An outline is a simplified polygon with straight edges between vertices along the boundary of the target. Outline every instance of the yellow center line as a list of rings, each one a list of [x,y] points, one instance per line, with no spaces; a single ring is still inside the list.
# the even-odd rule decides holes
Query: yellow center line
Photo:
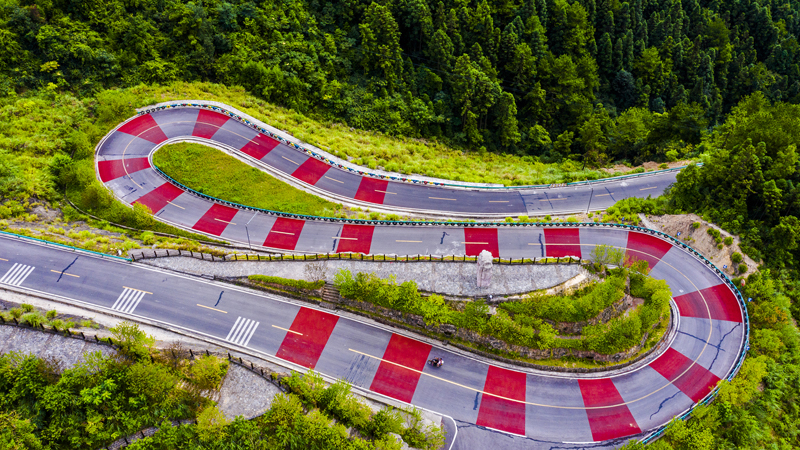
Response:
[[[0,258],[0,260],[4,261],[8,261],[8,259]]]
[[[463,242],[461,243],[468,244],[484,245],[488,245],[490,243],[486,242]]]
[[[430,197],[428,198],[430,199],[443,200],[452,201],[456,201],[456,199],[448,198]]]
[[[292,163],[296,165],[298,165],[300,164],[284,156],[280,156],[284,159],[291,162]]]
[[[327,176],[323,176],[328,179],[339,183],[344,184],[344,182]]]
[[[75,277],[81,277],[78,275],[76,275],[68,273],[61,271],[51,270],[51,272],[58,273],[64,275]]]
[[[595,195],[595,197],[606,196],[612,195],[614,193],[607,193],[605,194],[599,194]]]
[[[285,331],[296,334],[301,336],[304,334],[299,332],[298,332],[288,329],[274,325],[272,325],[272,327]]]
[[[197,304],[197,306],[215,311],[227,314],[227,312],[222,310],[221,310],[211,307],[199,304]]]
[[[650,187],[638,189],[641,191],[642,190],[654,189],[659,187],[657,186],[654,186]]]
[[[185,210],[185,208],[174,203],[170,201],[167,201],[167,203],[171,205]]]
[[[507,203],[510,201],[487,201],[490,203]]]
[[[528,243],[528,245],[542,245],[539,243]],[[549,244],[552,245],[554,244]]]
[[[562,198],[554,198],[544,199],[540,199],[540,201],[545,202],[559,200],[565,200],[568,198],[564,197]]]
[[[396,195],[396,193],[392,192],[385,191],[381,190],[377,190],[377,189],[374,191],[379,192],[386,194],[389,194]]]
[[[358,238],[345,237],[341,237],[335,236],[331,238],[333,239],[350,240],[358,240]]]
[[[152,292],[145,291],[138,289],[133,288],[125,286],[123,286],[123,288],[132,290],[146,293],[147,294],[151,294],[152,296]]]
[[[215,220],[232,225],[236,225],[235,223],[231,222],[216,218],[213,219]]]
[[[396,240],[396,242],[403,243],[422,243],[422,241],[410,240]]]
[[[278,231],[276,230],[272,230],[271,233],[275,233],[287,235],[294,235],[294,233]]]

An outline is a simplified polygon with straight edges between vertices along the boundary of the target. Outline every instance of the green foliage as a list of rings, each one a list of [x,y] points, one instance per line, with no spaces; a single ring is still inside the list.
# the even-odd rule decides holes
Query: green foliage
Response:
[[[202,392],[215,390],[219,389],[227,373],[229,365],[228,360],[211,355],[204,355],[194,360],[189,370],[189,377],[191,382],[195,388]]]
[[[177,386],[175,376],[164,366],[147,361],[131,364],[124,364],[99,352],[84,354],[84,362],[73,368],[62,371],[51,361],[20,353],[9,353],[0,356],[0,448],[49,449],[102,448],[122,436],[129,435],[143,428],[157,424],[164,420],[191,418],[194,405],[184,391]]]
[[[325,280],[321,280],[310,282],[303,280],[288,279],[274,276],[256,275],[249,275],[248,279],[256,283],[275,284],[302,290],[316,290],[321,288],[324,286]]]
[[[601,282],[593,284],[569,296],[545,295],[534,295],[520,302],[504,302],[500,307],[515,315],[520,314],[552,320],[558,322],[574,322],[583,321],[593,317],[609,306],[623,298],[628,274],[626,270],[616,270],[611,275]]]
[[[324,210],[338,210],[340,206],[312,195],[289,185],[216,149],[196,143],[177,143],[161,147],[153,156],[153,163],[164,172],[182,184],[199,192],[218,198],[245,205],[276,211],[313,215],[322,215]]]
[[[373,414],[371,408],[350,394],[351,385],[341,380],[327,387],[319,374],[312,371],[304,375],[294,372],[282,381],[291,393],[280,401],[280,414],[289,414],[294,416],[302,411],[303,407],[335,419],[340,424],[332,429],[344,426],[356,428],[363,435],[373,439],[375,448],[395,448],[393,443],[388,447],[382,447],[382,443],[391,443],[390,433],[400,434],[404,440],[417,448],[434,450],[440,448],[443,443],[441,430],[422,430],[418,414],[402,412],[388,406]],[[406,427],[403,418],[404,413],[415,419]],[[268,423],[278,417],[268,417],[276,407],[274,402],[273,407],[265,416]],[[286,418],[281,415],[281,420],[285,423]],[[327,425],[328,419],[322,422]],[[317,416],[311,416],[315,421]]]
[[[623,264],[625,256],[625,250],[618,248],[602,244],[594,246],[589,260],[601,265],[611,265],[620,266]]]
[[[121,351],[127,356],[135,360],[139,360],[149,356],[155,342],[155,338],[147,334],[139,328],[139,325],[135,323],[124,321],[118,324],[114,327],[109,328],[113,335],[113,342],[121,347]]]
[[[731,261],[736,264],[740,263],[744,260],[743,259],[742,255],[738,252],[733,252],[731,255]]]
[[[670,292],[664,281],[657,282],[639,272],[622,268],[616,270],[604,281],[585,288],[570,296],[535,296],[520,302],[504,302],[499,305],[496,314],[489,316],[487,307],[483,301],[466,302],[462,310],[454,309],[438,295],[421,296],[412,280],[398,285],[395,278],[381,279],[373,274],[357,273],[354,277],[348,269],[342,269],[336,274],[334,282],[344,297],[422,316],[426,324],[434,326],[445,324],[466,328],[481,334],[491,336],[511,344],[540,349],[548,349],[557,347],[595,350],[602,353],[614,353],[631,348],[667,314]],[[631,277],[631,290],[646,300],[644,304],[626,317],[614,319],[608,323],[584,328],[587,333],[580,339],[558,339],[554,328],[543,319],[558,321],[582,321],[593,317],[623,297],[629,272]]]
[[[36,428],[28,419],[21,419],[15,411],[9,412],[0,412],[0,448],[11,450],[40,450],[44,448],[40,440],[35,434]]]

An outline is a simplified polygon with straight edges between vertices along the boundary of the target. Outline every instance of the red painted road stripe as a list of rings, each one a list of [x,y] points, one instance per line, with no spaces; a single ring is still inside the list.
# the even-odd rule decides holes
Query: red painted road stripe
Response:
[[[297,168],[292,174],[292,176],[311,185],[315,185],[320,178],[329,170],[331,166],[324,162],[310,156],[306,161]]]
[[[487,375],[476,425],[488,427],[525,436],[525,415],[526,375],[522,373],[496,367],[490,366]],[[496,397],[488,394],[494,394],[503,398]]]
[[[256,159],[260,160],[279,144],[279,142],[263,134],[259,134],[249,142],[243,147],[242,146],[241,151]]]
[[[594,441],[602,441],[637,434],[641,432],[639,427],[627,406],[622,404],[623,400],[611,379],[606,378],[602,379],[582,379],[578,380],[585,408],[619,405],[610,408],[590,409],[586,410],[592,434]]]
[[[703,367],[696,363],[692,365],[692,361],[687,357],[673,348],[668,348],[663,354],[649,365],[668,380],[690,398],[695,402],[700,402],[716,385],[721,379]]]
[[[674,297],[681,316],[703,318],[709,318],[709,312],[711,319],[738,322],[742,322],[742,316],[740,307],[738,302],[732,291],[723,284],[715,286],[698,291]]]
[[[581,257],[580,236],[580,230],[576,228],[544,228],[546,252],[546,256],[551,257],[557,257],[574,256]]]
[[[269,247],[287,250],[294,250],[296,246],[304,225],[306,221],[294,219],[277,218],[270,231],[263,245]]]
[[[358,190],[354,198],[357,200],[365,201],[378,204],[383,204],[385,192],[388,186],[388,181],[366,177],[362,177]]]
[[[344,225],[338,241],[336,252],[339,253],[348,252],[369,254],[374,230],[374,226],[354,225]]]
[[[263,134],[258,134],[240,150],[256,159],[260,159],[264,157],[276,147],[279,143],[279,142]]]
[[[147,157],[143,157],[139,158],[131,158],[115,160],[102,161],[98,161],[98,169],[101,179],[104,183],[126,175],[132,173],[151,167]]]
[[[167,204],[175,199],[182,194],[183,191],[170,183],[165,183],[139,198],[134,203],[145,205],[150,209],[152,213],[156,213],[166,206]]]
[[[384,361],[381,362],[370,387],[372,391],[406,402],[411,402],[421,374],[409,369],[422,370],[425,365],[432,346],[397,334],[393,334],[383,356]]]
[[[229,117],[220,113],[206,110],[200,110],[195,125],[192,135],[198,137],[209,139],[216,133],[218,129],[228,121]]]
[[[147,114],[138,117],[122,125],[118,130],[119,131],[136,136],[154,143],[160,143],[167,139],[167,136],[165,135],[151,115]]]
[[[211,207],[198,221],[192,228],[199,231],[218,236],[222,234],[222,233],[239,210],[234,208],[215,203]]]
[[[465,242],[465,251],[467,256],[477,256],[482,250],[486,250],[490,251],[493,257],[499,257],[498,233],[496,228],[464,228]]]
[[[290,328],[291,332],[287,333],[276,355],[280,358],[313,369],[317,363],[338,320],[338,316],[320,311],[302,307],[296,316]]]
[[[627,248],[628,250],[626,254],[630,262],[635,262],[639,260],[646,260],[651,270],[672,247],[671,244],[654,236],[647,234],[632,231],[628,231],[628,235]]]

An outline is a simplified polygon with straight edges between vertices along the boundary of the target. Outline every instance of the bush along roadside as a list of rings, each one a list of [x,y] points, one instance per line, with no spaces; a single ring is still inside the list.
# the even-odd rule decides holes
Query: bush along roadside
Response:
[[[575,361],[602,366],[635,358],[655,347],[667,333],[670,320],[669,300],[671,296],[666,283],[647,277],[643,263],[630,268],[608,269],[608,278],[569,296],[531,296],[519,302],[506,302],[493,309],[482,301],[450,302],[435,294],[426,297],[420,294],[413,280],[398,285],[395,279],[381,279],[373,274],[353,273],[344,269],[337,273],[335,283],[341,294],[340,304],[397,323],[410,325],[413,330],[464,344],[469,347],[515,359],[541,361],[555,365],[574,365]],[[554,325],[563,330],[565,324],[558,319],[589,319],[579,327],[581,334],[577,336],[559,336]],[[561,304],[560,310],[553,309],[555,304]],[[626,302],[627,308],[620,307]]]

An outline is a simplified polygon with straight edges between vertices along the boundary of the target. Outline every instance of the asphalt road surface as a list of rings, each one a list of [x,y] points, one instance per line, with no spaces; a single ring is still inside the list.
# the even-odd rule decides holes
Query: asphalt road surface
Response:
[[[481,216],[491,214],[498,217],[514,215],[544,216],[550,214],[567,214],[605,209],[622,198],[658,196],[675,180],[677,171],[662,172],[636,177],[554,188],[523,189],[519,188],[451,188],[367,177],[336,167],[286,144],[278,141],[227,115],[206,109],[190,108],[178,108],[157,111],[132,118],[107,136],[97,150],[98,177],[121,198],[129,203],[137,202],[147,204],[155,212],[177,199],[182,192],[164,186],[165,180],[153,170],[150,157],[159,144],[169,139],[188,137],[221,145],[265,168],[335,200],[351,201],[388,210],[445,215],[449,214]]]
[[[53,294],[136,317],[142,317],[205,334],[233,346],[246,347],[345,380],[361,388],[450,416],[460,424],[454,448],[465,449],[498,447],[511,448],[591,447],[616,445],[662,425],[704,398],[720,379],[728,377],[744,349],[745,330],[742,310],[733,292],[712,269],[684,249],[651,234],[610,227],[546,228],[532,226],[519,229],[467,229],[446,227],[426,229],[437,234],[463,235],[467,231],[497,232],[501,238],[500,257],[534,250],[547,256],[588,255],[596,244],[610,245],[625,249],[631,258],[647,260],[654,277],[667,280],[673,292],[679,318],[678,333],[667,349],[653,361],[612,376],[591,377],[512,370],[424,343],[388,329],[339,316],[330,312],[283,301],[279,298],[160,271],[147,266],[105,259],[0,237],[0,284]],[[417,227],[387,227],[379,233],[381,245],[403,252],[394,237],[408,237]],[[443,357],[446,365],[437,369],[425,364],[433,356]]]
[[[686,247],[655,233],[617,226],[383,225],[295,219],[220,204],[188,193],[167,181],[153,169],[149,158],[156,146],[170,138],[192,137],[220,143],[313,187],[339,196],[375,204],[445,212],[543,215],[607,207],[623,197],[658,195],[674,180],[675,172],[581,186],[539,190],[487,190],[453,189],[366,178],[331,166],[261,134],[237,120],[207,109],[175,108],[134,117],[109,134],[97,148],[98,178],[124,202],[146,204],[160,220],[209,236],[283,251],[321,253],[476,255],[486,249],[498,258],[588,256],[600,244],[624,249],[630,258],[646,260],[654,277],[666,280],[672,290],[678,327],[675,338],[656,359],[611,375],[577,376],[505,368],[418,341],[390,330],[270,296],[131,264],[0,238],[0,283],[48,293],[191,330],[348,381],[360,388],[450,416],[460,428],[453,449],[497,448],[608,447],[658,428],[706,397],[720,379],[730,377],[745,350],[746,330],[743,306],[721,276]],[[424,362],[437,355],[445,358],[445,366],[436,370]]]

